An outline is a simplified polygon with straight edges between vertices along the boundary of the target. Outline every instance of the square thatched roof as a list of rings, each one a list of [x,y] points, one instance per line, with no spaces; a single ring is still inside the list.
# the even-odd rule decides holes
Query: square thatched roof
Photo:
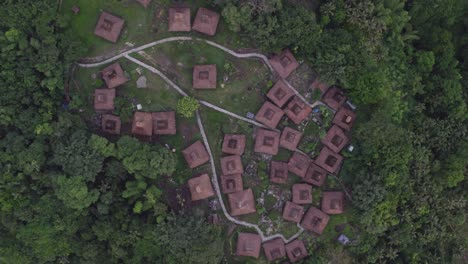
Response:
[[[152,117],[151,113],[143,112],[135,112],[134,114],[132,126],[132,134],[136,135],[145,136],[151,136],[153,130]]]
[[[340,191],[336,191],[338,192],[322,192],[321,209],[322,211],[328,214],[340,214],[344,212],[344,193]]]
[[[310,107],[297,96],[295,96],[288,104],[285,110],[284,110],[289,119],[290,119],[296,124],[300,124],[303,120],[307,118],[312,111],[311,107]]]
[[[279,146],[279,141],[280,135],[278,132],[260,128],[259,127],[256,131],[255,141],[254,152],[267,154],[272,155],[277,155]]]
[[[242,162],[240,155],[230,155],[232,156],[228,156],[221,158],[220,162],[223,175],[239,174],[243,174],[244,170]]]
[[[191,15],[190,8],[179,7],[175,7],[173,8],[169,8],[169,16],[168,31],[173,32],[187,32],[191,31]]]
[[[216,89],[217,71],[215,63],[210,65],[195,65],[193,71],[193,88],[196,89]]]
[[[210,36],[214,36],[216,33],[216,31],[220,16],[219,14],[213,11],[209,10],[205,8],[199,8],[196,15],[193,25],[192,29],[201,33],[202,33],[206,34]]]
[[[102,115],[101,124],[102,130],[107,133],[112,134],[116,134],[116,135],[120,134],[121,126],[121,122],[120,117],[114,115],[108,114],[104,114]]]
[[[125,23],[123,19],[104,11],[104,12],[101,13],[95,28],[94,34],[98,36],[107,40],[111,42],[116,43],[119,37]]]
[[[300,184],[294,184],[292,188],[292,190],[293,202],[297,204],[308,204],[312,203],[312,186],[308,184],[302,183],[298,183]]]
[[[333,125],[328,131],[326,137],[321,140],[323,144],[330,148],[330,149],[336,153],[338,153],[348,144],[349,140],[349,139],[341,128],[336,125]]]
[[[242,256],[258,258],[260,254],[260,250],[261,244],[262,241],[260,236],[258,234],[246,233],[239,233],[237,241],[236,251],[236,255],[238,256]]]
[[[152,113],[153,125],[153,134],[158,135],[175,135],[176,133],[176,116],[174,111],[169,111],[171,112],[158,112]]]
[[[213,189],[212,186],[210,178],[207,173],[205,173],[197,177],[192,178],[188,181],[188,185],[190,190],[191,196],[191,201],[195,201],[208,198],[214,196],[215,194]]]
[[[328,147],[324,146],[321,150],[318,157],[315,159],[315,163],[327,171],[331,174],[338,174],[339,170],[340,170],[343,159],[341,155],[334,152],[330,149]]]
[[[225,153],[235,155],[241,155],[244,153],[245,147],[246,139],[245,135],[237,134],[226,134],[224,137],[222,148],[222,152]]]
[[[311,160],[307,155],[302,154],[298,152],[294,152],[292,156],[290,158],[288,162],[288,167],[289,171],[302,178],[305,176]]]
[[[274,103],[279,107],[283,107],[290,98],[295,94],[293,90],[283,81],[285,80],[279,79],[275,84],[269,91],[266,96]]]
[[[193,169],[194,168],[204,164],[208,162],[210,158],[209,157],[208,153],[204,145],[200,139],[193,144],[187,148],[182,151],[182,153],[189,167]]]
[[[303,134],[302,132],[296,130],[289,127],[285,127],[282,132],[281,134],[280,141],[280,146],[284,148],[292,151],[296,151],[299,143],[302,138]]]
[[[114,101],[116,93],[115,89],[96,89],[94,95],[94,109],[97,111],[110,111],[114,110]]]
[[[230,204],[230,210],[231,216],[236,216],[248,214],[256,212],[255,202],[254,197],[252,190],[253,189],[247,189],[245,190],[236,192],[228,194],[229,206]]]
[[[274,183],[281,184],[283,184],[287,182],[288,176],[288,167],[287,163],[278,161],[271,161],[270,166],[270,181]]]
[[[267,101],[268,102],[265,102],[257,113],[255,117],[256,120],[264,124],[269,127],[274,129],[277,126],[284,114],[283,110],[282,109]]]
[[[314,232],[320,235],[324,232],[323,231],[327,225],[329,220],[329,216],[317,208],[311,206],[303,218],[301,225],[304,229]]]
[[[281,78],[285,79],[286,78],[295,70],[299,67],[299,64],[289,49],[285,49],[279,54],[274,56],[269,60],[273,68],[278,74]]]

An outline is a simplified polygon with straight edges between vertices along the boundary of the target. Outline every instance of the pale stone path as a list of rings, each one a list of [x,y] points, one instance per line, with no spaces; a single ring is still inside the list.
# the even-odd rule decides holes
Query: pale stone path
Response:
[[[130,56],[130,54],[141,51],[148,48],[165,43],[176,41],[185,41],[194,40],[201,41],[218,48],[228,53],[237,58],[258,58],[264,62],[273,73],[274,71],[268,59],[265,55],[257,53],[238,53],[214,42],[202,39],[189,37],[170,37],[172,38],[161,39],[133,49],[128,50],[119,54],[95,63],[83,64],[77,64],[81,67],[88,68],[98,67],[112,62],[122,58],[125,58],[145,68],[158,75],[182,96],[187,96],[189,95],[168,78],[159,70],[136,59]],[[250,223],[233,218],[228,212],[225,206],[219,185],[214,160],[201,118],[198,109],[196,112],[196,117],[202,138],[210,158],[210,164],[212,172],[212,182],[224,214],[228,220],[237,224],[251,228],[254,228],[261,237],[263,242],[278,238],[281,238],[285,243],[289,243],[301,235],[304,230],[298,223],[297,226],[299,231],[287,240],[282,234],[276,234],[269,236],[265,236],[261,229],[255,224]],[[266,128],[264,125],[250,119],[238,115],[205,101],[199,100],[200,104],[238,119],[248,122],[257,126]],[[318,101],[311,105],[292,85],[286,82],[299,98],[311,107],[324,104]]]
[[[211,150],[211,148],[204,129],[203,123],[200,116],[198,109],[196,112],[196,117],[199,128],[205,147],[206,148],[210,158],[210,164],[212,172],[212,183],[224,214],[229,221],[236,223],[236,224],[255,229],[260,236],[263,242],[277,238],[281,238],[286,244],[297,238],[304,230],[298,223],[297,225],[300,231],[288,239],[287,239],[281,234],[277,234],[269,236],[265,236],[261,229],[255,224],[250,223],[243,221],[238,220],[231,216],[226,209],[222,194],[220,190],[213,156]]]

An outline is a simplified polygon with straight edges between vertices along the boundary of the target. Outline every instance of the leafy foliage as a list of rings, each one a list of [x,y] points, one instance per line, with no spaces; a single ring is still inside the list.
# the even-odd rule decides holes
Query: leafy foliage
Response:
[[[193,117],[195,111],[199,108],[200,104],[199,103],[196,99],[191,97],[185,96],[178,101],[176,111],[181,115],[188,118]]]

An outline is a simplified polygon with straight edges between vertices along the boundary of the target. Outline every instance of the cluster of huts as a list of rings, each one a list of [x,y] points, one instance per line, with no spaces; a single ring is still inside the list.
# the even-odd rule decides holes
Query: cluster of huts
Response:
[[[318,156],[313,160],[297,148],[303,136],[302,132],[290,127],[284,127],[281,132],[275,131],[280,121],[286,116],[295,124],[299,124],[310,116],[312,110],[310,106],[300,98],[284,79],[288,77],[299,65],[289,50],[284,50],[281,54],[274,56],[270,62],[280,78],[266,95],[268,99],[256,114],[255,119],[269,128],[257,128],[255,132],[254,152],[271,155],[277,155],[280,147],[293,152],[288,162],[270,161],[270,182],[278,184],[283,184],[287,182],[289,172],[302,178],[303,183],[294,184],[292,188],[292,200],[285,203],[282,216],[284,220],[298,223],[305,229],[320,235],[324,230],[329,220],[329,215],[342,213],[344,209],[344,193],[340,191],[327,191],[322,193],[321,208],[311,207],[305,212],[304,205],[312,204],[312,185],[319,187],[323,185],[328,174],[338,174],[343,160],[340,152],[349,142],[348,132],[351,128],[355,118],[355,112],[345,104],[347,99],[342,90],[334,86],[330,87],[317,81],[312,84],[314,88],[321,89],[323,93],[322,101],[336,112],[332,122],[332,126],[321,141],[323,146]],[[220,164],[222,172],[220,180],[223,193],[227,194],[230,208],[230,215],[235,216],[249,214],[256,211],[255,200],[251,189],[244,190],[242,178],[243,168],[241,157],[245,148],[245,135],[238,135],[228,134],[224,136],[222,152],[228,156],[221,157]],[[296,240],[286,245],[281,238],[263,243],[263,247],[265,255],[269,261],[274,261],[287,255],[291,262],[297,261],[307,256],[307,252],[302,241]],[[262,244],[261,237],[256,234],[241,233],[238,238],[236,254],[240,256],[259,257]],[[197,200],[211,197],[214,193],[208,173],[191,179],[188,183],[193,199]],[[204,146],[200,141],[184,150],[184,155],[190,167],[198,166],[209,161],[208,155]]]
[[[321,235],[328,223],[329,215],[342,213],[344,209],[344,192],[322,192],[321,208],[311,207],[305,212],[304,205],[312,204],[312,185],[319,187],[323,185],[328,174],[338,174],[343,160],[340,152],[349,142],[348,132],[351,128],[356,114],[346,104],[346,97],[340,89],[334,86],[330,87],[317,79],[311,86],[315,89],[320,89],[323,95],[321,100],[336,112],[331,126],[322,142],[323,146],[318,156],[313,160],[297,148],[303,136],[302,132],[290,127],[284,127],[280,132],[276,129],[279,123],[285,116],[297,125],[311,116],[312,109],[285,80],[300,65],[287,48],[269,60],[279,79],[266,95],[267,99],[254,118],[268,128],[257,128],[254,133],[254,152],[269,155],[277,155],[280,147],[293,152],[288,162],[270,161],[270,182],[277,184],[286,184],[290,172],[301,178],[303,183],[294,184],[292,188],[292,200],[285,203],[282,216],[284,220],[298,223],[305,229]],[[237,134],[225,134],[222,146],[223,157],[219,160],[222,173],[219,180],[222,192],[227,195],[231,216],[239,216],[256,212],[255,199],[251,188],[244,189],[242,177],[244,170],[241,157],[245,151],[246,136]],[[236,255],[259,258],[261,246],[268,261],[274,261],[287,256],[292,263],[306,257],[308,253],[302,241],[297,239],[285,245],[281,238],[263,242],[258,234],[240,233],[237,240]],[[168,30],[185,32],[194,30],[211,36],[215,35],[220,15],[205,8],[199,8],[192,26],[189,8],[169,8]],[[132,134],[144,136],[176,134],[176,120],[174,112],[161,112],[155,113],[135,112],[132,124]],[[97,111],[114,111],[115,88],[128,82],[120,64],[115,63],[102,70],[101,75],[108,88],[96,89],[94,106]],[[95,34],[111,42],[117,41],[124,24],[124,20],[104,11],[100,16],[95,30]],[[216,89],[216,65],[196,65],[193,70],[193,89]],[[209,198],[215,195],[209,175],[205,173],[190,179],[188,183],[192,201]],[[181,151],[189,167],[193,169],[206,163],[211,159],[202,141],[198,141]],[[102,114],[102,131],[119,135],[121,125],[119,117],[109,114]],[[151,0],[136,0],[146,7]]]
[[[120,134],[121,128],[121,121],[119,117],[110,113],[115,109],[114,102],[116,95],[116,88],[126,83],[128,79],[119,63],[115,63],[103,69],[100,74],[106,85],[106,88],[96,89],[94,95],[94,107],[97,112],[103,113],[101,121],[102,131],[112,134]],[[179,7],[169,8],[168,17],[168,31],[173,32],[186,32],[192,30],[211,36],[215,35],[220,16],[219,14],[205,8],[199,8],[192,26],[191,21],[191,12],[189,8]],[[155,113],[139,112],[135,112],[132,124],[132,134],[140,136],[163,135],[172,135],[176,133],[176,121],[174,112],[159,112]],[[98,36],[111,42],[117,42],[125,23],[123,19],[107,12],[102,12],[97,22],[94,33]],[[216,65],[196,65],[193,70],[193,89],[215,89],[217,76]],[[150,4],[151,0],[136,0],[145,7]],[[73,10],[80,10],[76,6]]]

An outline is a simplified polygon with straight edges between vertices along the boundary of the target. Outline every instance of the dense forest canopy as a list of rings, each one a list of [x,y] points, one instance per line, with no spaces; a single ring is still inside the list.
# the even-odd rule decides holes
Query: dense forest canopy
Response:
[[[314,69],[323,81],[343,87],[358,108],[359,119],[353,132],[354,153],[346,160],[342,174],[343,180],[352,187],[353,205],[357,211],[353,220],[362,231],[357,245],[349,248],[349,255],[358,263],[450,263],[466,251],[466,181],[468,154],[466,101],[468,88],[468,21],[467,2],[463,0],[340,0],[320,1],[212,0],[213,8],[218,9],[231,31],[251,40],[267,54],[287,47]],[[157,179],[175,174],[176,161],[173,154],[161,146],[147,144],[126,136],[115,141],[90,133],[81,118],[62,107],[65,85],[71,64],[86,53],[86,48],[71,30],[69,12],[61,12],[53,0],[10,0],[3,3],[0,16],[0,263],[219,263],[223,256],[224,235],[220,227],[207,224],[201,215],[169,209],[157,183]],[[327,263],[319,249],[306,263]]]

